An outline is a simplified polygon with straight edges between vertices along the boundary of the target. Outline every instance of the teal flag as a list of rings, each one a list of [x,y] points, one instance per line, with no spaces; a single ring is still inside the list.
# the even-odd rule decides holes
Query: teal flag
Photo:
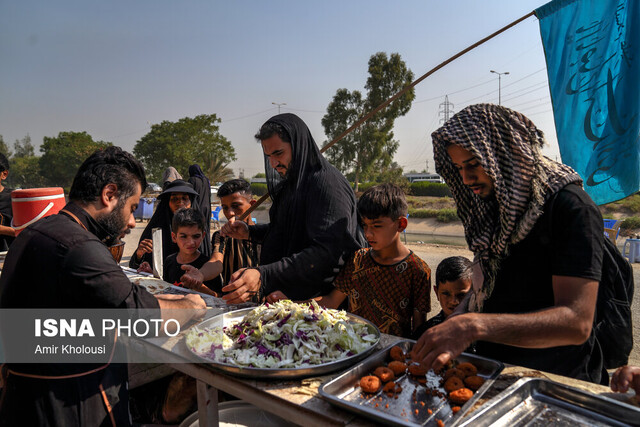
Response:
[[[640,0],[556,0],[536,9],[545,53],[557,135],[563,163],[572,167],[583,177],[585,189],[598,205],[618,200],[640,190],[640,66]]]

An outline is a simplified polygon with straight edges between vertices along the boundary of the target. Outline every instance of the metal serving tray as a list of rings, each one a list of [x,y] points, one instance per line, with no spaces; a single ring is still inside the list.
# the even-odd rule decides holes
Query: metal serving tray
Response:
[[[440,419],[448,426],[455,425],[491,385],[505,366],[498,361],[464,353],[456,359],[460,362],[472,362],[478,369],[478,375],[483,377],[486,381],[470,400],[463,405],[459,412],[454,415],[446,397],[433,396],[428,389],[406,374],[394,381],[402,387],[402,392],[391,398],[381,391],[374,395],[362,393],[359,382],[362,377],[371,373],[376,367],[384,365],[390,361],[389,354],[390,348],[397,345],[407,354],[416,342],[412,340],[404,340],[395,343],[373,355],[334,379],[323,384],[319,389],[319,393],[331,403],[387,425],[416,426],[435,426]]]
[[[525,379],[518,381],[482,406],[467,420],[460,426],[533,426],[640,426],[640,409],[607,397],[593,394],[545,379]]]
[[[217,369],[236,376],[254,379],[291,379],[318,376],[344,369],[352,365],[368,356],[375,350],[380,338],[380,333],[377,327],[369,321],[353,314],[347,313],[350,322],[357,323],[362,323],[366,325],[371,334],[375,334],[377,338],[367,350],[349,357],[328,363],[306,367],[298,368],[286,368],[278,369],[243,367],[218,362],[203,358],[189,349],[188,350],[202,361]],[[247,308],[220,314],[196,325],[200,328],[210,328],[222,326],[240,322],[248,312],[254,308]],[[188,347],[185,342],[185,347]]]

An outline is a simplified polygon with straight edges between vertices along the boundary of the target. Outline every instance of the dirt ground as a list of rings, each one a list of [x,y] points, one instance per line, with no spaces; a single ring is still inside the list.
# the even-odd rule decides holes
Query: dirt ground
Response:
[[[421,244],[415,243],[410,243],[406,245],[425,261],[431,268],[434,275],[437,265],[446,257],[458,255],[473,258],[473,254],[464,247],[425,243]],[[418,233],[422,235],[445,236],[463,236],[462,226],[457,223],[446,225],[442,225],[430,219],[410,220],[407,234]],[[640,366],[640,290],[636,290],[632,307],[634,331],[634,344],[629,363]],[[140,236],[146,225],[146,221],[136,223],[138,224],[124,240],[126,242],[122,264],[127,265],[131,255],[136,248]],[[436,315],[440,309],[435,295],[432,289],[431,294],[432,307],[430,315]],[[636,286],[640,287],[640,263],[634,263],[633,267]],[[257,211],[252,215],[260,222],[265,222],[267,218],[267,211]],[[621,237],[618,242],[619,248],[625,242]]]

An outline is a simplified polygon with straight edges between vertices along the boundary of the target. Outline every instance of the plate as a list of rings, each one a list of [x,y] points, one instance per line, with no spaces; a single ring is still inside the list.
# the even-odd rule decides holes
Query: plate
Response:
[[[163,281],[163,280],[151,277],[144,277],[140,278],[136,278],[132,280],[132,283],[144,287],[147,291],[153,295],[161,293],[166,290],[171,286],[169,283]]]
[[[210,366],[236,376],[255,379],[289,379],[309,377],[322,375],[344,369],[363,359],[375,351],[380,338],[380,333],[377,327],[369,321],[353,314],[347,313],[348,322],[364,324],[370,333],[375,334],[376,339],[369,348],[357,354],[327,363],[296,368],[265,368],[243,367],[219,362],[205,358],[193,351],[186,343],[187,336],[183,341],[188,350],[200,360],[207,362]],[[246,308],[221,314],[206,320],[196,325],[199,328],[207,328],[222,327],[240,322],[253,308]]]
[[[407,354],[416,342],[412,340],[401,340],[378,352],[335,378],[324,383],[319,389],[320,395],[333,404],[349,411],[357,413],[384,425],[413,426],[436,426],[438,419],[448,426],[455,425],[493,383],[505,366],[500,362],[464,352],[455,359],[459,362],[471,362],[477,367],[479,376],[484,378],[485,382],[461,408],[455,415],[446,397],[435,395],[427,388],[405,374],[393,381],[403,389],[398,393],[390,397],[381,390],[375,394],[364,394],[358,384],[363,376],[371,374],[375,368],[386,364],[389,360],[389,350],[394,346],[399,346]],[[439,376],[432,374],[427,376],[427,382],[430,388],[439,386]]]

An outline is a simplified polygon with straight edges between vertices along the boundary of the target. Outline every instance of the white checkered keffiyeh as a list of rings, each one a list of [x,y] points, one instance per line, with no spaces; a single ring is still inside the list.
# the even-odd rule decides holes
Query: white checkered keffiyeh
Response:
[[[477,104],[463,109],[432,134],[436,171],[446,180],[457,206],[458,214],[464,224],[466,240],[476,259],[473,280],[474,291],[469,306],[471,311],[481,311],[484,300],[490,296],[501,260],[508,255],[510,247],[526,237],[542,214],[542,207],[551,196],[570,183],[582,183],[580,176],[570,167],[556,162],[542,155],[541,148],[545,142],[543,134],[530,120],[520,113],[501,106],[490,104]],[[473,193],[463,182],[460,174],[453,164],[446,150],[453,143],[471,152],[479,161],[485,171],[494,183],[494,197],[482,199]]]

